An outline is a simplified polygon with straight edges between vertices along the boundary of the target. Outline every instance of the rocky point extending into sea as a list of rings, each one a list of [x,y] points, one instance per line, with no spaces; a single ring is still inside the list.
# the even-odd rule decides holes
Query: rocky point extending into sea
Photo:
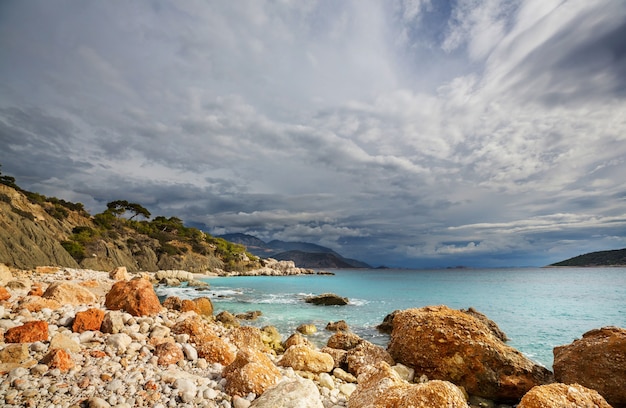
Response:
[[[489,318],[474,310],[454,310],[442,305],[395,311],[388,316],[381,328],[390,332],[391,340],[386,349],[364,340],[349,330],[349,322],[331,322],[326,329],[335,330],[325,347],[319,349],[299,333],[280,333],[271,326],[260,328],[227,322],[214,316],[212,302],[199,291],[197,299],[187,300],[171,297],[160,302],[154,290],[155,283],[174,284],[183,280],[192,285],[203,285],[198,276],[180,270],[129,274],[123,266],[109,272],[40,266],[34,270],[14,270],[0,264],[0,405],[11,407],[201,407],[242,408],[251,407],[350,408],[373,407],[511,407],[526,408],[626,406],[626,330],[612,327],[593,330],[571,344],[555,348],[554,374],[505,344],[506,337]],[[288,268],[252,272],[265,275],[312,273]]]

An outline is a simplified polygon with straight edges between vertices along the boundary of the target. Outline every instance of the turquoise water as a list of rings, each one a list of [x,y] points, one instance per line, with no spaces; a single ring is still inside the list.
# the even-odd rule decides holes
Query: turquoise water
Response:
[[[555,346],[569,343],[591,329],[610,325],[626,327],[626,268],[525,268],[519,269],[391,270],[334,270],[335,276],[309,275],[281,277],[243,277],[211,278],[207,280],[212,286],[208,293],[185,288],[158,288],[157,293],[189,298],[209,294],[217,314],[223,310],[236,313],[253,310],[262,310],[263,316],[251,324],[256,326],[275,325],[286,338],[302,323],[315,323],[319,332],[309,338],[322,346],[330,334],[323,329],[329,321],[345,320],[353,331],[376,344],[387,346],[388,336],[378,333],[375,328],[389,312],[399,309],[443,304],[456,309],[473,307],[495,321],[510,338],[509,344],[544,366],[551,368],[553,359],[552,350]],[[306,295],[332,292],[350,299],[348,306],[316,306],[303,302]]]

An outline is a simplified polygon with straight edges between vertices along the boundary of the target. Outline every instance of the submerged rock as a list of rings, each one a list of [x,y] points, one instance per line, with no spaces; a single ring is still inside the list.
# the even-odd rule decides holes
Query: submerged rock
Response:
[[[495,400],[518,400],[533,387],[551,382],[553,377],[550,371],[526,358],[522,353],[503,343],[483,322],[468,314],[442,306],[434,306],[397,312],[393,319],[393,329],[388,349],[395,361],[414,368],[416,377],[425,375],[429,378],[449,381],[465,388],[468,393]]]

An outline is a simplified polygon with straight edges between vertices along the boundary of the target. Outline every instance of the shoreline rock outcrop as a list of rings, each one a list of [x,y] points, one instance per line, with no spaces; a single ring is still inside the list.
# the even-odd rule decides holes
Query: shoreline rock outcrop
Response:
[[[531,361],[520,352],[505,344],[480,320],[469,314],[442,306],[431,306],[418,309],[412,309],[396,312],[393,318],[393,328],[388,350],[395,361],[414,368],[416,377],[424,375],[428,378],[449,381],[465,388],[467,393],[494,400],[518,400],[534,386],[546,384],[553,381],[553,375],[549,370]]]
[[[394,313],[392,340],[388,349],[373,344],[350,331],[346,324],[332,335],[321,349],[296,332],[284,342],[275,327],[230,326],[218,321],[213,314],[211,299],[204,297],[188,300],[169,298],[149,312],[134,311],[131,307],[108,304],[114,296],[144,303],[154,295],[153,281],[146,279],[151,274],[129,274],[65,268],[46,271],[13,271],[1,285],[9,296],[0,301],[0,404],[8,408],[48,406],[73,407],[143,407],[266,408],[279,406],[313,408],[418,407],[468,407],[468,390],[470,406],[496,406],[480,397],[498,400],[536,380],[532,365],[530,369],[479,318],[441,306],[399,311]],[[537,386],[507,403],[521,402],[520,408],[553,407],[536,403],[542,398],[593,403],[602,408],[602,397],[594,391],[571,385]],[[80,293],[65,289],[54,299],[41,297],[51,288],[58,288],[67,283],[81,289]],[[583,336],[598,342],[615,331],[601,329],[604,337],[590,334]],[[450,380],[437,378],[437,369],[453,376]],[[428,354],[439,354],[439,360],[422,360]],[[482,377],[488,369],[493,377],[487,381]],[[146,294],[136,297],[140,290],[132,285],[139,285]],[[601,353],[612,353],[609,347]]]

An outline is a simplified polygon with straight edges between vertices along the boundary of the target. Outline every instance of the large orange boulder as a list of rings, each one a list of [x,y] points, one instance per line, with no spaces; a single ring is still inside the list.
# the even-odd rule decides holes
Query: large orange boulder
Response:
[[[83,304],[91,304],[97,302],[97,297],[89,290],[79,285],[68,282],[59,281],[50,284],[42,296],[43,298],[50,299],[58,302],[63,305],[64,304],[78,305]]]
[[[226,379],[225,391],[231,395],[246,396],[250,393],[255,393],[257,396],[262,394],[268,388],[279,382],[282,377],[280,372],[268,357],[261,352],[249,349],[243,349],[238,352],[235,360],[222,370],[222,377]]]
[[[77,312],[72,327],[73,332],[81,333],[87,331],[99,331],[101,327],[105,314],[103,310],[95,308],[91,308],[81,312]]]
[[[560,383],[553,383],[553,384],[538,386],[531,389],[521,400],[517,408],[612,408],[598,392],[587,388],[577,384],[568,385]]]
[[[599,392],[606,400],[610,404],[616,407],[626,407],[626,329],[615,327],[605,327],[586,332],[581,339],[576,340],[570,344],[553,348],[554,360],[553,364],[556,381],[568,384],[576,383]]]
[[[49,337],[48,328],[48,323],[45,321],[30,321],[18,326],[8,329],[4,335],[4,341],[7,343],[30,343],[38,341],[48,341]]]
[[[348,408],[375,408],[398,407],[427,408],[437,407],[458,408],[467,408],[468,404],[462,391],[455,385],[447,381],[435,380],[417,384],[412,384],[404,380],[385,362],[380,362],[373,366],[368,366],[359,377],[358,385],[356,389],[351,395],[348,402]]]
[[[132,315],[137,316],[154,315],[161,311],[162,307],[152,285],[152,283],[146,279],[138,277],[128,281],[119,281],[115,283],[107,294],[105,300],[105,306],[111,310],[123,310]]]
[[[414,368],[416,378],[425,375],[430,379],[435,379],[449,381],[465,388],[470,394],[494,400],[518,400],[533,387],[552,382],[553,377],[550,371],[526,358],[522,353],[505,344],[480,320],[469,314],[443,306],[433,306],[416,309],[410,309],[397,312],[393,319],[393,328],[388,350],[395,361]]]

